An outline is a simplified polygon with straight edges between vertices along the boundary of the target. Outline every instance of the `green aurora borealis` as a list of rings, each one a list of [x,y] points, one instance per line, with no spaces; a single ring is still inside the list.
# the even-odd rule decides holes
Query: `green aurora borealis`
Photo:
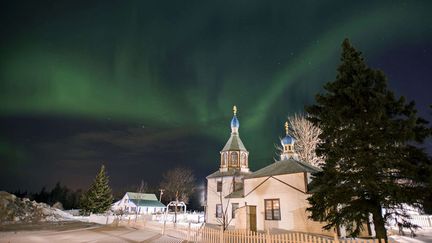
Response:
[[[141,178],[157,182],[157,175],[171,166],[182,165],[193,168],[201,178],[217,169],[220,150],[228,138],[232,104],[239,107],[240,134],[251,155],[250,163],[253,170],[272,162],[285,117],[296,112],[302,112],[305,105],[310,104],[325,82],[333,80],[339,59],[340,44],[346,36],[362,51],[370,66],[383,69],[397,93],[416,100],[422,114],[427,114],[425,106],[432,102],[427,91],[405,89],[406,83],[431,85],[430,77],[432,50],[432,3],[428,1],[302,1],[298,3],[287,1],[212,1],[152,1],[13,1],[1,3],[0,78],[0,163],[6,165],[0,175],[0,188],[27,188],[36,189],[60,180],[74,187],[85,187],[102,161],[106,164],[114,185],[120,186],[138,182]],[[51,176],[36,175],[28,169],[34,166]],[[403,70],[399,69],[409,61],[428,60],[409,65]],[[406,81],[416,71],[416,80]]]

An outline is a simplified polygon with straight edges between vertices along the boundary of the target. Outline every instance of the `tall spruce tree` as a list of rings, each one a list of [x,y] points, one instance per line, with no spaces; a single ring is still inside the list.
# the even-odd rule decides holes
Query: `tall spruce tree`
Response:
[[[351,236],[357,236],[369,221],[371,214],[377,238],[386,239],[385,220],[396,216],[406,226],[410,226],[406,219],[404,204],[419,206],[428,177],[429,166],[426,153],[414,144],[423,142],[427,134],[426,121],[417,117],[413,101],[408,104],[402,96],[398,98],[388,89],[385,75],[380,71],[369,68],[365,63],[360,52],[356,51],[346,39],[343,43],[341,61],[335,81],[327,83],[324,87],[326,92],[316,96],[316,104],[307,108],[307,112],[312,116],[310,120],[322,129],[321,138],[323,142],[317,147],[317,154],[326,158],[322,172],[315,174],[311,186],[313,193],[309,199],[311,219],[326,222],[325,230],[344,225]]]
[[[112,203],[113,199],[111,188],[109,186],[109,179],[106,173],[104,164],[102,165],[99,172],[96,176],[94,182],[86,193],[82,195],[81,202],[81,206],[82,210],[86,213],[103,213],[107,211],[110,207]]]

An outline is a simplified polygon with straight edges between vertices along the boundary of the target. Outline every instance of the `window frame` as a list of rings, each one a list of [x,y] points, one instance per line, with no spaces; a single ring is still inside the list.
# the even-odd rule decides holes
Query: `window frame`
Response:
[[[280,221],[281,219],[281,209],[280,199],[278,198],[275,198],[271,199],[264,199],[264,204],[265,220],[271,220]],[[268,214],[267,207],[267,203],[268,201],[271,205],[271,211],[270,215]],[[274,204],[277,200],[278,204],[278,208],[275,208]],[[278,214],[275,214],[275,211],[278,211]]]
[[[222,218],[223,212],[222,204],[216,204],[216,211],[215,215],[216,213],[216,218]],[[217,209],[220,208],[220,210]]]
[[[217,181],[217,192],[222,192],[222,190],[223,186],[222,181]]]
[[[239,165],[239,152],[235,151],[234,151],[230,153],[231,157],[231,160],[230,165],[234,167],[238,167]]]
[[[232,203],[231,205],[232,213],[231,218],[234,219],[235,219],[235,212],[239,207],[239,203]],[[236,207],[233,206],[236,205]]]

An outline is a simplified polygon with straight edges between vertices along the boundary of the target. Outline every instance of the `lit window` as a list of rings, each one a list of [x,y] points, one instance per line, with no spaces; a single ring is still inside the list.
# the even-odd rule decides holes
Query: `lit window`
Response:
[[[265,219],[268,220],[281,220],[280,209],[280,200],[278,199],[266,199],[264,200],[265,206]]]
[[[236,152],[232,152],[231,155],[231,165],[236,166],[238,166],[238,153]]]
[[[216,204],[216,217],[218,218],[222,218],[222,204]]]
[[[247,157],[245,153],[242,153],[241,156],[241,162],[243,166],[246,166]]]

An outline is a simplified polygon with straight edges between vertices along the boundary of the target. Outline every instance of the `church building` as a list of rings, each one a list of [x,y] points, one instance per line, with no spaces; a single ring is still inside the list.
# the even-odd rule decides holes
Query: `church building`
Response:
[[[265,167],[253,172],[249,170],[249,153],[240,138],[239,131],[240,125],[237,115],[237,110],[234,105],[234,115],[231,121],[231,132],[230,137],[220,153],[220,165],[219,170],[207,176],[207,193],[206,222],[210,224],[216,224],[235,229],[260,230],[268,230],[279,229],[329,235],[332,236],[334,232],[322,231],[323,224],[309,219],[306,210],[309,205],[307,199],[310,193],[308,189],[311,174],[319,171],[320,169],[305,162],[299,161],[294,150],[295,139],[288,135],[288,123],[285,124],[286,134],[281,140],[282,150],[279,161],[273,162]]]

